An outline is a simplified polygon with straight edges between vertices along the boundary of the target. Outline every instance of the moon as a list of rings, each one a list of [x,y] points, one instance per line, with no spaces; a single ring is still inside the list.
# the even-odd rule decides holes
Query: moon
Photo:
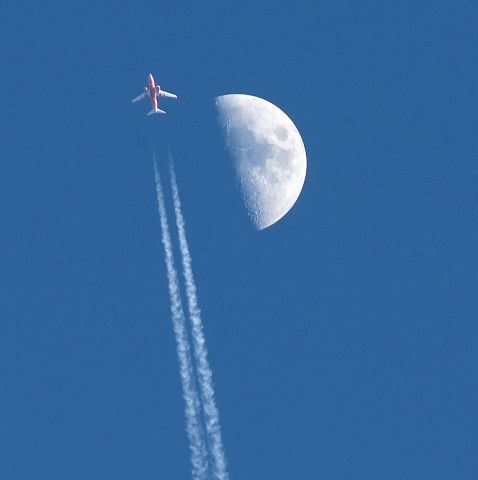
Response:
[[[261,98],[243,94],[231,94],[216,97],[215,101],[218,113],[219,124],[222,128],[226,145],[233,159],[235,170],[239,180],[246,209],[255,227],[259,230],[265,229],[280,220],[293,206],[300,194],[305,180],[307,165],[304,143],[295,125],[283,111],[273,104]]]

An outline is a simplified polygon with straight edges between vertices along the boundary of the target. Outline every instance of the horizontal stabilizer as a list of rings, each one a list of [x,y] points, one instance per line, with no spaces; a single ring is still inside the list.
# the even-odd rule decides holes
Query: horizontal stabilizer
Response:
[[[149,116],[155,114],[166,114],[166,112],[160,109],[152,109],[151,111],[146,114]]]

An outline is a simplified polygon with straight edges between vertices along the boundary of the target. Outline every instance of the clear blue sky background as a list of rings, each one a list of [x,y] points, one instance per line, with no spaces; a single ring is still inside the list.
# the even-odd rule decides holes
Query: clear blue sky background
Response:
[[[327,0],[302,2],[148,1],[138,2],[2,2],[0,8],[0,220],[0,478],[7,480],[107,479],[121,480],[190,479],[189,456],[152,173],[151,146],[155,146],[164,170],[166,145],[170,145],[175,159],[221,416],[231,480],[478,479],[477,183],[477,10],[475,1],[377,1]],[[249,93],[274,102],[292,118],[302,135],[308,155],[308,172],[303,192],[289,215],[263,233],[254,231],[245,214],[215,125],[212,98],[224,93]],[[130,105],[131,98],[141,92],[150,71],[167,90],[177,92],[181,101],[163,102],[167,117],[146,118],[148,104]]]

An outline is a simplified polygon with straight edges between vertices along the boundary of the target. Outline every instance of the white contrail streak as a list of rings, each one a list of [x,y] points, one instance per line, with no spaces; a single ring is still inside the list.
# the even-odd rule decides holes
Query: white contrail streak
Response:
[[[207,450],[203,436],[200,411],[200,403],[195,381],[184,313],[182,305],[176,269],[174,263],[173,252],[166,213],[164,197],[158,168],[154,159],[154,165],[156,188],[162,235],[162,242],[164,247],[173,325],[177,348],[185,407],[186,429],[190,444],[192,468],[192,472],[194,480],[207,480],[209,468]]]
[[[197,364],[198,379],[201,392],[202,401],[209,446],[212,457],[215,477],[220,480],[228,480],[227,468],[222,440],[219,413],[215,401],[215,396],[212,378],[212,372],[208,361],[208,357],[203,330],[200,309],[198,305],[197,291],[192,270],[192,263],[186,236],[184,219],[182,213],[180,198],[173,165],[170,158],[171,185],[181,254],[182,258],[183,274],[185,280],[189,314],[191,318],[194,352]]]

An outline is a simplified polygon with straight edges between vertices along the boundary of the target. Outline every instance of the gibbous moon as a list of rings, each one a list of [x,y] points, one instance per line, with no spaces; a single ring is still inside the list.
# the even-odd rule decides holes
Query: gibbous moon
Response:
[[[216,103],[220,124],[223,130],[226,144],[233,158],[236,172],[240,182],[243,198],[250,217],[256,228],[261,230],[273,224],[283,217],[294,205],[302,189],[306,174],[307,163],[305,148],[301,137],[296,127],[287,115],[275,105],[263,99],[253,96],[241,94],[233,94],[216,97]]]

